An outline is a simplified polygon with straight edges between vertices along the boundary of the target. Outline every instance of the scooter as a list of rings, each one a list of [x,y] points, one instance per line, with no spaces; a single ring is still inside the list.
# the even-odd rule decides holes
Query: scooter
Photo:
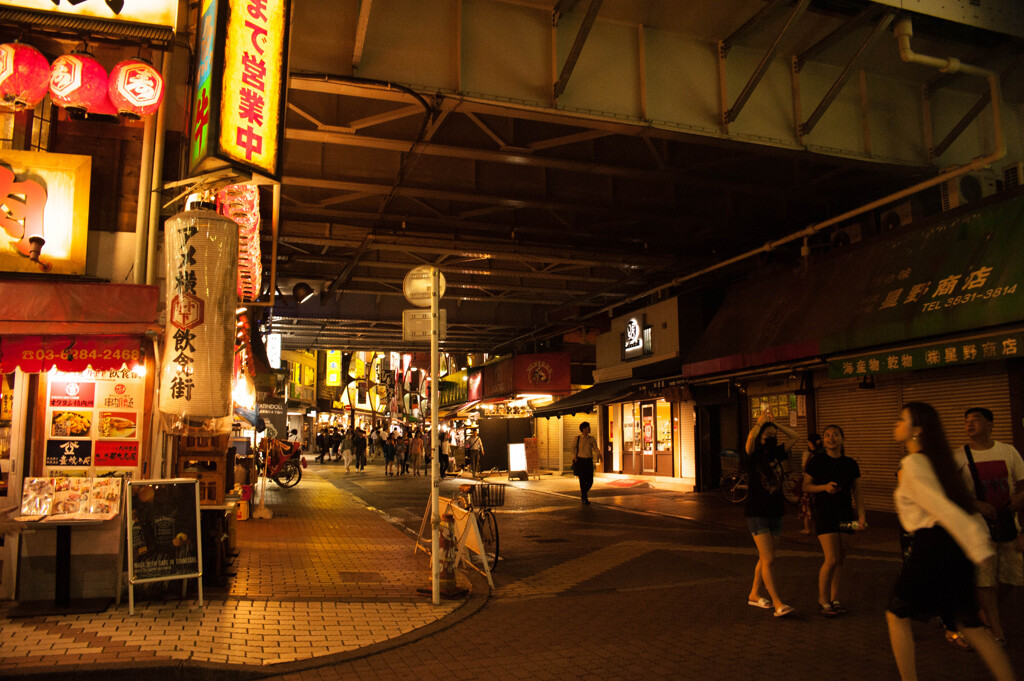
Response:
[[[257,467],[261,471],[265,461],[270,461],[266,476],[283,488],[295,487],[301,479],[303,470],[307,465],[305,457],[301,456],[301,444],[283,441],[267,437],[262,440],[257,450],[260,455],[257,459]]]

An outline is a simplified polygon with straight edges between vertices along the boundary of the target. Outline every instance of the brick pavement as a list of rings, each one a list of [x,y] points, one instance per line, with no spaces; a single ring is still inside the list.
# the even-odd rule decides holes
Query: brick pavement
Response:
[[[172,600],[136,601],[136,614],[130,617],[126,602],[101,614],[11,619],[7,615],[13,604],[0,605],[0,676],[24,676],[39,673],[188,665],[213,669],[220,665],[264,666],[315,658],[330,658],[400,640],[449,617],[470,600],[444,601],[437,607],[416,590],[429,584],[429,562],[424,553],[413,554],[411,537],[353,496],[337,489],[309,468],[300,485],[289,490],[268,486],[268,506],[276,513],[272,520],[252,520],[238,524],[237,573],[226,589],[205,589],[205,606],[197,606],[194,583],[187,601],[177,601],[180,587],[171,588]],[[460,586],[470,586],[467,576],[460,576]]]

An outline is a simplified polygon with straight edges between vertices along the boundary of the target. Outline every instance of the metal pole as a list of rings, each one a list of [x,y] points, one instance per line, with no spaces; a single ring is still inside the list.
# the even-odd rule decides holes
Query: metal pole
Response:
[[[149,227],[147,237],[147,251],[145,275],[146,285],[154,285],[156,281],[157,268],[156,264],[157,242],[160,226],[163,177],[163,162],[164,158],[167,102],[165,97],[159,108],[157,115],[153,160],[152,177],[150,192],[150,204],[148,217]],[[173,48],[163,53],[162,68],[162,76],[164,83],[169,82],[173,53]]]
[[[439,385],[439,338],[440,330],[439,309],[440,287],[440,269],[432,266],[431,271],[431,368],[430,401],[432,442],[431,465],[431,563],[432,585],[432,602],[436,605],[440,604],[440,549],[439,534],[440,524],[439,491],[440,478],[439,461],[438,399]]]
[[[146,265],[148,216],[150,201],[151,182],[153,169],[153,155],[156,125],[153,116],[148,116],[145,121],[142,154],[140,164],[139,184],[137,202],[136,236],[133,275],[134,284],[146,284]]]

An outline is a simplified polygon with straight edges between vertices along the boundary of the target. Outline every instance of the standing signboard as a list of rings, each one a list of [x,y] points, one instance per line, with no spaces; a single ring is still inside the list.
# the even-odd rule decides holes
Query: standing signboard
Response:
[[[178,478],[138,481],[131,481],[128,486],[127,503],[127,533],[129,589],[129,612],[134,615],[134,585],[142,583],[193,579],[197,580],[199,605],[203,606],[202,577],[202,556],[198,480]]]

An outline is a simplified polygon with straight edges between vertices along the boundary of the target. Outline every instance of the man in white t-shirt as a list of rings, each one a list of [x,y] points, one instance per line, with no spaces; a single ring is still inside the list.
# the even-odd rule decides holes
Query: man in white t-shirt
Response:
[[[984,500],[978,500],[977,488],[964,446],[954,452],[969,491],[974,498],[977,510],[989,520],[996,520],[998,510],[1013,509],[1019,517],[1024,501],[1024,460],[1013,446],[994,440],[991,436],[994,418],[990,409],[974,406],[965,411],[965,426],[970,450],[984,494]],[[998,585],[1024,586],[1024,537],[1019,534],[1015,540],[996,544],[998,561],[988,563],[988,567],[980,567],[977,574],[979,603],[995,638],[1005,647],[1005,638],[998,612]]]

